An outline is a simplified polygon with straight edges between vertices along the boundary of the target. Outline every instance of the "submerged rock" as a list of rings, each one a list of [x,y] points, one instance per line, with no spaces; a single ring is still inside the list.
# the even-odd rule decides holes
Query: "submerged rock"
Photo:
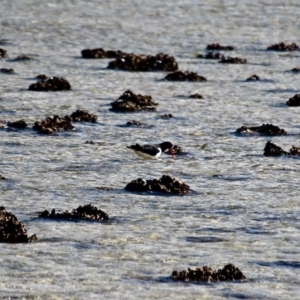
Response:
[[[226,57],[222,58],[219,62],[219,63],[230,64],[246,64],[247,62],[247,60],[242,58],[236,57]]]
[[[94,59],[111,58],[116,58],[122,56],[127,54],[119,50],[115,51],[116,50],[107,50],[107,51],[101,48],[96,48],[94,49],[85,49],[81,51],[82,58],[90,59]]]
[[[205,77],[201,76],[194,72],[186,71],[184,72],[179,70],[168,74],[165,78],[165,80],[172,81],[184,81],[203,82],[208,80]]]
[[[8,122],[7,125],[9,127],[17,128],[19,129],[23,129],[27,128],[27,123],[22,119],[23,120],[19,120],[14,122]]]
[[[128,126],[140,126],[147,125],[137,120],[132,120],[130,121],[129,121],[125,124]]]
[[[35,234],[29,237],[23,223],[19,222],[16,216],[9,212],[8,213],[2,205],[0,208],[0,242],[3,243],[26,243],[34,241],[38,240]]]
[[[260,79],[260,77],[258,75],[254,74],[252,75],[245,80],[248,81],[259,81]]]
[[[286,102],[286,105],[291,106],[300,106],[300,94],[297,94],[295,95]]]
[[[295,43],[287,44],[283,42],[281,42],[279,43],[270,45],[267,49],[267,50],[278,51],[293,51],[298,50],[300,49],[298,45]]]
[[[234,50],[234,47],[232,46],[225,46],[221,45],[218,43],[211,43],[213,44],[208,44],[206,48],[208,50],[219,50],[230,51]]]
[[[70,84],[65,78],[61,77],[51,77],[48,79],[39,81],[29,86],[29,90],[34,91],[63,91],[72,89]]]
[[[289,152],[284,151],[282,148],[269,141],[268,141],[265,146],[264,151],[264,155],[267,156],[296,156],[300,155],[300,147],[298,147],[292,146],[292,147]]]
[[[225,57],[224,55],[218,52],[215,52],[211,51],[205,54],[199,54],[198,53],[197,58],[208,59],[221,59]]]
[[[106,213],[99,209],[95,206],[91,204],[86,204],[88,205],[80,206],[76,209],[73,209],[72,212],[67,211],[57,211],[54,209],[50,212],[47,210],[44,211],[39,213],[39,217],[42,218],[54,219],[73,220],[80,220],[99,221],[109,220],[109,216]]]
[[[279,128],[279,127],[272,124],[264,124],[260,126],[250,127],[243,126],[237,129],[236,132],[241,134],[246,133],[258,133],[262,135],[272,136],[281,135],[285,135],[288,133],[283,129]]]
[[[129,191],[136,192],[147,192],[152,191],[170,194],[185,194],[189,192],[190,190],[189,186],[185,184],[185,183],[181,181],[171,177],[167,175],[163,175],[160,179],[146,180],[140,178],[132,181],[126,185],[125,189]]]
[[[198,99],[203,99],[203,96],[197,93],[193,94],[192,93],[189,97],[189,98]]]
[[[171,278],[177,281],[198,282],[203,282],[226,281],[233,281],[246,279],[245,275],[236,267],[232,264],[228,264],[223,267],[223,269],[215,270],[209,267],[205,266],[201,268],[192,269],[188,268],[188,270],[184,270],[180,272],[174,271],[172,273]]]
[[[33,129],[37,131],[38,133],[47,134],[51,134],[55,132],[62,131],[72,131],[74,128],[71,121],[72,121],[70,116],[68,116],[62,117],[58,115],[54,115],[52,118],[48,117],[44,120],[35,122]]]
[[[15,74],[14,70],[12,69],[1,68],[0,71],[1,73],[8,74]]]
[[[148,95],[134,94],[131,90],[127,90],[115,101],[111,103],[111,107],[112,106],[110,110],[120,112],[131,112],[144,110],[151,111],[153,111],[157,109],[154,107],[158,105],[158,103],[155,103],[150,95]]]
[[[300,73],[300,68],[294,68],[290,70],[291,72],[296,73]]]
[[[174,117],[173,115],[169,113],[170,114],[165,114],[160,116],[162,119],[166,119],[167,120]]]
[[[73,112],[70,116],[73,122],[89,122],[93,123],[97,122],[97,116],[93,114],[88,113],[87,111],[81,110],[76,110],[78,111]]]
[[[107,68],[112,69],[119,69],[129,71],[173,71],[178,69],[178,65],[174,57],[167,54],[159,53],[155,56],[147,55],[137,55],[132,53],[130,54],[125,54],[117,58],[109,63]]]

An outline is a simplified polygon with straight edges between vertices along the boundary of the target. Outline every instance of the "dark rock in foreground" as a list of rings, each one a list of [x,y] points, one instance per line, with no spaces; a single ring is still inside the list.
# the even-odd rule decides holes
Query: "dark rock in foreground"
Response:
[[[284,151],[282,148],[269,141],[268,141],[265,146],[264,151],[264,155],[267,156],[299,156],[300,154],[300,147],[296,147],[294,146],[291,148],[289,152]]]
[[[112,61],[108,64],[108,69],[119,69],[129,71],[173,71],[178,69],[178,65],[174,57],[170,56],[167,54],[159,53],[155,56],[145,55],[137,55],[132,53],[130,54],[125,54],[120,57],[116,58],[116,60]]]
[[[136,192],[147,192],[152,191],[170,194],[185,194],[189,192],[190,190],[189,186],[185,184],[185,183],[181,181],[171,177],[167,175],[163,175],[160,179],[149,180],[145,180],[140,178],[132,181],[126,185],[125,189],[129,191]]]
[[[1,73],[8,74],[15,74],[14,70],[12,69],[1,68],[0,71]]]
[[[258,133],[262,135],[271,136],[281,135],[285,135],[288,133],[283,129],[279,128],[279,127],[272,124],[264,124],[260,126],[250,127],[243,126],[237,129],[236,132],[241,134],[246,133]]]
[[[39,213],[39,217],[42,218],[54,219],[59,220],[63,219],[64,220],[80,220],[99,221],[109,220],[109,216],[106,213],[99,209],[95,206],[91,204],[86,204],[88,205],[80,206],[76,209],[73,209],[72,212],[64,211],[57,211],[54,209],[50,212],[47,210],[44,211]]]
[[[174,271],[172,273],[171,278],[177,281],[199,282],[203,282],[226,281],[233,281],[246,279],[245,275],[236,267],[232,264],[227,264],[222,268],[224,269],[214,270],[209,267],[205,266],[201,268],[192,269],[188,268],[188,270],[184,270],[180,272]]]
[[[29,90],[34,91],[63,91],[72,89],[70,84],[65,78],[59,77],[51,77],[48,79],[39,81],[29,86]]]
[[[27,231],[25,228],[23,223],[19,222],[16,216],[11,213],[7,212],[3,206],[1,207],[0,208],[0,242],[3,243],[26,243],[38,240],[35,234],[29,237],[27,235]]]
[[[70,115],[70,116],[73,122],[89,122],[93,123],[97,122],[97,116],[89,113],[86,111],[82,110],[78,110],[74,112]]]
[[[45,134],[51,134],[55,132],[62,131],[72,131],[74,128],[71,121],[72,121],[70,116],[61,117],[58,115],[54,115],[52,118],[48,117],[44,120],[35,122],[33,129],[40,133]]]
[[[0,49],[0,58],[7,58],[8,56],[7,51],[5,49],[1,48]]]
[[[219,63],[230,64],[246,64],[247,62],[247,60],[242,58],[236,57],[226,57],[222,58],[219,62]]]
[[[7,125],[9,127],[17,128],[19,129],[23,129],[27,128],[27,124],[24,120],[20,120],[18,121],[12,122],[8,122]]]
[[[82,58],[91,59],[95,59],[112,58],[116,58],[126,54],[126,53],[123,52],[119,50],[115,51],[116,50],[107,50],[107,51],[101,48],[96,48],[94,49],[85,49],[81,51]]]
[[[179,70],[168,74],[165,78],[165,80],[172,81],[184,81],[203,82],[208,80],[205,77],[201,76],[194,72],[185,71],[185,72]]]
[[[208,59],[221,59],[225,57],[224,55],[218,52],[216,52],[211,51],[211,52],[206,53],[208,54],[199,54],[198,53],[197,58]]]
[[[267,50],[278,51],[295,51],[300,49],[298,45],[295,43],[287,44],[283,42],[275,44],[269,46],[267,49]]]
[[[286,105],[291,106],[300,106],[300,94],[297,94],[295,95],[286,102]]]
[[[157,109],[154,107],[158,105],[158,103],[155,103],[150,95],[148,95],[134,94],[131,90],[127,90],[115,101],[111,103],[112,108],[109,110],[120,112],[131,112],[144,110],[151,111],[153,111]]]
[[[230,51],[234,50],[234,47],[232,46],[225,46],[221,45],[218,43],[214,43],[207,45],[206,49],[209,50],[219,50]]]
[[[260,77],[258,75],[254,74],[252,75],[245,80],[248,81],[259,81],[260,79]]]

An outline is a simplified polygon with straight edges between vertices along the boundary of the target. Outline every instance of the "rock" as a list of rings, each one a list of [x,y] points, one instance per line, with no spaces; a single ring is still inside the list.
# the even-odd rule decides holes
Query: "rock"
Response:
[[[131,53],[133,54],[125,54],[117,58],[109,63],[107,68],[112,69],[119,69],[129,71],[174,71],[178,69],[178,65],[174,57],[170,56],[167,54],[159,53],[155,56],[145,55],[138,55]]]
[[[36,79],[43,80],[49,79],[47,78],[49,77],[44,74],[40,74],[36,76]]]
[[[267,50],[278,51],[295,51],[300,49],[298,45],[296,43],[286,44],[283,42],[279,42],[281,43],[273,44],[271,46],[267,47]]]
[[[69,90],[71,89],[71,85],[70,84],[65,78],[59,77],[50,77],[50,78],[46,80],[42,80],[30,85],[29,88],[29,90],[34,91],[60,91]]]
[[[205,54],[199,54],[198,53],[197,58],[208,59],[221,59],[225,57],[224,55],[218,52],[215,52],[211,51]]]
[[[194,72],[185,71],[185,72],[179,70],[168,74],[165,78],[165,80],[172,81],[184,81],[203,82],[208,80],[205,77],[201,76]]]
[[[234,47],[232,46],[223,46],[218,43],[214,43],[207,45],[206,49],[209,50],[215,50],[219,51],[222,50],[226,51],[230,51],[234,50]]]
[[[12,60],[17,61],[21,61],[32,60],[34,59],[26,55],[20,55],[18,56],[14,59]]]
[[[0,175],[0,180],[5,180],[6,178],[4,176]]]
[[[93,59],[112,58],[117,58],[125,55],[127,54],[119,50],[116,51],[112,50],[105,51],[104,49],[100,48],[96,48],[94,49],[85,49],[81,51],[82,58]]]
[[[26,243],[38,240],[35,234],[29,237],[27,235],[27,231],[25,228],[23,223],[19,222],[16,216],[11,213],[7,212],[3,206],[1,206],[0,209],[0,242],[3,243],[3,242],[8,243]]]
[[[1,48],[0,49],[0,58],[7,58],[8,56],[7,51],[5,49]]]
[[[252,75],[245,80],[248,81],[259,81],[260,79],[260,77],[258,75],[254,74]]]
[[[295,68],[291,69],[291,72],[296,73],[300,73],[300,68]]]
[[[109,217],[106,213],[99,209],[95,206],[91,204],[86,204],[88,205],[80,206],[76,209],[73,209],[72,212],[64,211],[57,211],[54,209],[50,212],[47,210],[44,211],[39,213],[39,217],[41,218],[56,219],[61,219],[73,221],[74,220],[79,220],[100,221],[104,221],[109,219]]]
[[[185,184],[185,183],[181,181],[171,177],[167,175],[163,175],[160,179],[149,180],[145,180],[140,178],[132,181],[126,185],[125,189],[129,191],[136,192],[146,192],[152,191],[170,194],[187,194],[190,190],[189,186]]]
[[[96,123],[97,121],[97,116],[89,113],[87,111],[81,110],[76,110],[78,111],[73,112],[70,116],[73,122],[87,122]]]
[[[171,114],[166,114],[159,116],[163,119],[169,119],[175,117]]]
[[[35,122],[33,129],[37,131],[38,133],[47,134],[51,134],[55,132],[62,131],[71,131],[75,128],[74,127],[71,122],[71,117],[69,116],[61,117],[58,115],[54,115],[52,118],[48,117],[44,120]]]
[[[264,156],[278,156],[289,155],[289,153],[285,151],[281,148],[273,143],[269,141],[268,141],[265,146],[264,151]]]
[[[286,105],[291,106],[300,106],[300,94],[297,94],[295,95],[286,102]]]
[[[264,124],[260,126],[250,127],[243,126],[237,129],[236,132],[242,134],[247,133],[258,133],[262,135],[271,136],[281,135],[285,135],[288,133],[283,129],[279,128],[279,127],[272,124]]]
[[[242,58],[236,57],[226,57],[222,58],[219,62],[219,63],[232,64],[246,64],[247,62],[247,60]]]
[[[15,74],[14,70],[12,69],[1,68],[0,71],[1,73],[8,74]]]
[[[8,122],[7,125],[9,127],[17,128],[19,129],[23,129],[27,128],[27,124],[24,120],[20,120],[18,121],[12,122]]]
[[[193,94],[192,93],[189,97],[189,98],[198,99],[203,99],[203,96],[197,93]]]
[[[173,271],[171,277],[174,280],[178,281],[199,282],[203,282],[226,281],[233,281],[246,279],[245,275],[236,267],[232,264],[228,264],[223,267],[223,269],[215,270],[209,267],[205,266],[201,268],[191,269],[180,271],[182,272]]]
[[[133,120],[129,121],[125,124],[128,126],[142,126],[146,124],[139,122],[141,121],[136,120]]]
[[[114,111],[116,111],[129,112],[147,110],[148,111],[153,111],[157,109],[154,107],[158,105],[158,103],[155,103],[150,95],[146,95],[134,94],[131,90],[127,90],[115,101],[111,103],[112,108],[109,110]]]

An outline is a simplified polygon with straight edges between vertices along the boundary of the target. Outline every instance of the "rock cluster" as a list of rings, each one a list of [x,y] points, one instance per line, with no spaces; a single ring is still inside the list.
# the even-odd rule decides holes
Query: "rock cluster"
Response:
[[[89,122],[93,123],[97,122],[97,116],[93,114],[88,113],[87,111],[81,110],[77,110],[70,115],[70,116],[73,122]]]
[[[222,58],[219,62],[219,63],[232,64],[246,64],[247,62],[247,60],[242,58],[236,57],[226,57]]]
[[[174,271],[172,273],[171,278],[177,281],[201,282],[226,281],[233,281],[246,279],[245,275],[236,267],[232,264],[228,264],[223,267],[223,269],[215,270],[209,267],[205,266],[201,268],[195,268],[194,270],[189,268],[180,272]]]
[[[144,110],[151,111],[153,111],[157,109],[154,107],[158,105],[158,103],[155,103],[150,95],[148,95],[134,94],[131,90],[127,90],[115,101],[111,103],[111,107],[112,106],[110,110],[120,112],[131,112]]]
[[[222,54],[218,52],[215,52],[211,51],[205,54],[199,54],[198,53],[197,58],[210,59],[223,59],[225,56]]]
[[[43,80],[44,79],[37,81],[38,82],[32,84],[29,86],[29,90],[34,91],[63,91],[72,89],[70,84],[65,78],[61,77],[50,77],[49,79]]]
[[[99,221],[109,220],[109,216],[106,213],[99,209],[95,206],[91,204],[86,204],[88,205],[80,206],[76,209],[73,209],[72,212],[67,211],[57,211],[54,209],[50,212],[47,210],[44,211],[39,213],[39,217],[42,218],[54,219],[75,220],[80,220]]]
[[[155,56],[147,55],[137,55],[132,53],[130,54],[125,54],[117,58],[109,63],[107,68],[112,69],[119,69],[129,71],[174,71],[178,69],[178,65],[174,57],[167,54],[159,53]]]
[[[62,131],[72,131],[74,128],[71,121],[72,121],[71,117],[69,116],[62,117],[58,115],[54,115],[53,117],[48,117],[44,120],[35,122],[33,128],[35,130],[39,133],[46,134],[51,134],[55,132]]]
[[[264,151],[264,156],[296,156],[300,155],[300,147],[298,147],[292,146],[292,147],[289,152],[284,151],[282,148],[269,141],[268,141],[265,146]]]
[[[167,75],[165,78],[165,80],[170,81],[184,81],[203,82],[208,80],[204,77],[199,75],[195,72],[191,72],[187,71],[184,72],[179,70],[168,74]]]
[[[221,45],[218,43],[214,43],[207,45],[206,49],[209,50],[219,50],[230,51],[234,50],[234,47],[232,46],[225,46]]]
[[[267,50],[280,51],[293,51],[298,50],[300,49],[298,45],[295,43],[287,44],[283,42],[280,42],[280,43],[269,45],[271,46],[267,47]]]
[[[7,126],[10,127],[21,129],[23,129],[27,128],[27,123],[23,120],[17,120],[19,121],[11,122],[7,122]]]
[[[29,237],[27,235],[27,231],[25,228],[23,223],[18,221],[17,217],[11,213],[7,212],[3,206],[1,206],[0,209],[0,242],[3,243],[3,242],[8,243],[26,243],[38,240],[35,234]]]
[[[286,102],[286,105],[291,106],[300,106],[300,94],[297,94],[295,95]]]
[[[136,192],[145,192],[152,191],[170,194],[185,194],[189,192],[190,190],[189,186],[187,185],[183,182],[167,175],[163,175],[160,179],[146,180],[140,178],[132,181],[126,185],[125,189],[129,191]]]
[[[123,52],[119,50],[115,51],[116,50],[105,50],[101,48],[96,48],[94,49],[85,49],[81,51],[82,58],[91,59],[96,59],[111,58],[115,58],[120,57],[125,55],[126,53]]]
[[[250,127],[243,126],[237,129],[236,132],[239,133],[243,134],[244,133],[258,133],[262,135],[271,136],[281,135],[285,135],[288,133],[283,129],[279,128],[279,127],[272,124],[264,124],[260,126]]]

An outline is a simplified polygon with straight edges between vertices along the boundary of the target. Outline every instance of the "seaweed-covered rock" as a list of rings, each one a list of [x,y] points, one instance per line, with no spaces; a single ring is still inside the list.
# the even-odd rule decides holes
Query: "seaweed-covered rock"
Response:
[[[85,49],[81,51],[82,58],[90,59],[94,59],[111,58],[116,58],[126,54],[126,53],[123,52],[119,50],[115,51],[116,50],[107,50],[107,51],[101,48],[96,48],[94,49]]]
[[[7,58],[8,56],[7,51],[5,49],[1,48],[0,49],[0,58]]]
[[[286,102],[286,105],[291,106],[300,106],[300,94],[297,94],[295,95]]]
[[[245,80],[248,81],[259,81],[260,79],[260,77],[258,75],[254,74],[252,75]]]
[[[25,228],[23,223],[18,221],[17,217],[11,213],[6,211],[4,207],[2,205],[0,208],[0,242],[11,243],[26,243],[38,240],[35,234],[29,237],[27,235],[27,231]]]
[[[89,122],[93,123],[97,122],[97,116],[93,114],[88,113],[87,111],[81,110],[76,110],[78,111],[73,112],[70,116],[73,122]]]
[[[215,50],[219,51],[222,50],[226,51],[230,51],[234,50],[234,47],[232,46],[225,46],[221,45],[218,43],[211,43],[213,44],[208,44],[206,48],[208,50],[217,51]]]
[[[197,58],[208,59],[220,59],[224,58],[224,55],[218,52],[215,52],[211,51],[205,54],[199,54],[198,53]]]
[[[191,72],[187,71],[184,72],[179,70],[168,74],[167,75],[165,78],[165,80],[172,81],[184,81],[203,82],[208,80],[204,77],[199,75],[195,72]]]
[[[280,43],[269,45],[271,46],[267,47],[267,50],[278,51],[293,51],[298,50],[300,49],[298,45],[295,43],[287,44],[283,42],[280,42]]]
[[[134,94],[131,90],[127,90],[115,101],[111,103],[111,107],[112,106],[110,110],[114,111],[123,112],[129,112],[145,110],[152,111],[156,110],[155,106],[159,105],[157,104],[159,103],[155,103],[150,95],[148,95]]]
[[[282,148],[269,141],[268,141],[265,146],[264,151],[264,155],[267,156],[299,156],[300,154],[300,147],[298,147],[292,146],[292,147],[289,151],[289,152],[284,151]]]
[[[171,278],[177,281],[200,282],[226,281],[233,281],[246,279],[245,275],[236,267],[232,264],[228,264],[223,267],[223,269],[215,270],[209,267],[205,266],[201,268],[195,268],[194,270],[189,268],[180,272],[174,271],[172,273]]]
[[[185,183],[181,181],[171,177],[167,175],[163,175],[160,179],[146,180],[140,178],[132,181],[126,185],[125,189],[129,191],[136,192],[141,192],[152,191],[170,194],[185,194],[189,192],[190,190],[189,186],[185,184]]]
[[[119,69],[129,71],[173,71],[178,69],[178,65],[174,57],[167,54],[159,53],[155,56],[147,55],[137,55],[132,53],[130,54],[125,54],[117,58],[113,61],[109,62],[108,67],[106,68],[113,69]]]
[[[34,91],[60,91],[69,90],[71,89],[71,85],[70,84],[65,78],[61,77],[50,77],[50,78],[46,80],[42,80],[30,85],[29,88],[29,90]]]
[[[8,122],[7,125],[9,127],[17,128],[19,129],[23,129],[27,128],[27,123],[22,119],[23,120],[19,120],[14,122]]]
[[[236,57],[226,57],[222,58],[219,62],[219,63],[230,64],[246,64],[247,62],[247,60],[242,58]]]
[[[262,135],[271,136],[281,135],[285,135],[288,133],[283,129],[279,128],[279,127],[272,124],[264,124],[260,126],[250,127],[243,126],[237,129],[236,132],[241,134],[248,133],[258,133]]]
[[[76,209],[73,209],[72,212],[67,211],[57,211],[54,209],[50,212],[47,210],[44,211],[39,213],[39,217],[42,218],[54,219],[73,220],[80,220],[99,221],[109,220],[109,216],[106,213],[99,209],[95,206],[91,204],[86,204],[88,205],[80,206]]]
[[[14,70],[12,68],[8,69],[4,68],[1,68],[0,71],[1,73],[8,74],[15,74]]]
[[[201,94],[197,93],[193,94],[192,93],[189,97],[189,98],[198,99],[203,99],[203,96]]]
[[[55,132],[62,131],[70,131],[74,129],[74,125],[73,127],[71,120],[72,121],[70,116],[68,116],[62,117],[58,115],[54,115],[52,118],[48,117],[44,120],[35,122],[33,129],[40,133],[45,134],[51,134]]]

